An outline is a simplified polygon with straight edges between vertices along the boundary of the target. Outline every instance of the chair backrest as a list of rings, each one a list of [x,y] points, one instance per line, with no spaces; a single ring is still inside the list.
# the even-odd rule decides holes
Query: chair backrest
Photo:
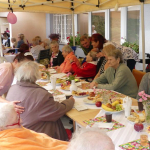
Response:
[[[41,50],[38,56],[37,62],[40,63],[40,61],[45,60],[43,59],[48,59],[49,61],[50,57],[50,49],[46,49],[48,50]]]
[[[146,74],[146,72],[138,71],[140,70],[133,69],[132,72],[136,80],[138,87],[139,87],[142,77]]]

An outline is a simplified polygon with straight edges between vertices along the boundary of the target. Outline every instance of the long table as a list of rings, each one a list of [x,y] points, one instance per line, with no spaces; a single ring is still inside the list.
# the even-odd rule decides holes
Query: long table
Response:
[[[113,141],[115,145],[115,149],[117,150],[121,150],[120,149],[118,146],[121,144],[124,144],[131,141],[136,140],[140,138],[140,135],[144,132],[139,133],[134,130],[134,125],[130,123],[129,122],[125,117],[124,114],[124,112],[119,112],[121,113],[113,114],[113,119],[125,125],[125,127],[112,131],[107,132],[107,134]],[[100,117],[100,114],[101,110],[99,107],[98,109],[93,107],[93,110],[90,105],[90,109],[82,111],[77,111],[77,110],[73,108],[73,109],[66,113],[67,116],[73,120],[75,124],[76,130],[80,129],[78,128],[89,127],[83,121],[95,118],[95,116]],[[60,90],[62,92],[67,95],[71,94],[70,91],[64,91],[60,89],[60,86],[57,86],[56,89]],[[133,106],[137,106],[137,100],[132,98],[132,104]],[[76,102],[83,101],[83,98],[75,98],[75,100]],[[80,103],[83,104],[85,103]],[[87,104],[86,105],[87,107]]]

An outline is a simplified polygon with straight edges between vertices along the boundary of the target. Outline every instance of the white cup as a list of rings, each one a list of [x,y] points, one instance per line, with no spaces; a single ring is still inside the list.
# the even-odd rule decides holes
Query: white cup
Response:
[[[56,88],[56,78],[55,77],[51,77],[50,79],[51,81],[51,85],[53,90],[57,89]]]

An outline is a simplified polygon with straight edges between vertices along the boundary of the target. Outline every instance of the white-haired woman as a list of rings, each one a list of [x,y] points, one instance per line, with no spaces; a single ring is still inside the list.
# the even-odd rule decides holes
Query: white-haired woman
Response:
[[[67,150],[115,150],[115,147],[110,137],[104,132],[98,128],[90,128],[84,129],[86,128],[80,128],[80,130],[79,130],[74,133],[72,138],[70,142],[69,143]]]
[[[53,40],[50,44],[50,49],[51,47],[52,52],[50,56],[50,66],[52,67],[59,66],[63,63],[64,59],[64,58],[61,51],[59,50],[59,46],[58,42],[54,41]]]
[[[67,140],[67,135],[65,130],[60,119],[63,115],[73,107],[74,103],[74,99],[72,98],[65,100],[61,103],[54,101],[52,94],[51,94],[46,90],[39,86],[35,83],[37,79],[39,79],[40,75],[39,68],[38,64],[35,62],[27,62],[22,65],[16,72],[17,84],[12,86],[9,91],[6,98],[7,100],[12,101],[19,99],[21,102],[21,106],[25,107],[25,111],[21,114],[21,118],[23,122],[23,126],[29,129],[33,130],[37,132],[45,133],[50,136],[57,139],[63,140]]]
[[[57,149],[62,150],[66,150],[67,148],[68,142],[57,140],[48,136],[49,135],[43,134],[42,134],[32,131],[21,126],[20,121],[20,116],[16,113],[14,108],[12,104],[6,103],[0,103],[0,149],[3,150],[17,150],[15,149],[24,150],[55,150]]]
[[[80,67],[80,63],[76,56],[75,56],[73,51],[69,45],[65,45],[62,49],[62,54],[65,59],[63,63],[61,64],[59,68],[57,68],[58,72],[60,71],[61,72],[65,73],[72,72],[73,74],[73,70],[72,67],[70,63],[70,60],[74,61],[77,65],[79,67]]]
[[[136,98],[136,97],[138,90],[137,84],[135,79],[132,73],[127,66],[123,63],[122,54],[120,50],[116,49],[112,49],[106,53],[108,61],[108,63],[109,67],[107,68],[103,74],[102,74],[90,84],[91,88],[94,86],[95,86],[100,89],[113,90],[131,97]]]
[[[96,74],[97,59],[96,55],[97,57],[97,53],[93,51],[90,51],[86,57],[86,63],[85,61],[81,67],[78,67],[76,63],[74,61],[70,60],[71,61],[71,65],[75,75],[77,75],[77,76],[86,78],[90,77],[94,78]]]
[[[24,37],[25,39],[24,34],[20,34],[22,33],[18,34],[18,39],[17,48],[20,48],[21,45],[25,43],[24,39]]]
[[[45,39],[44,41],[43,39],[43,44],[45,49],[50,49],[50,43],[51,43],[49,39]]]
[[[38,58],[38,56],[41,50],[44,50],[44,47],[43,46],[39,44],[39,39],[35,38],[33,38],[32,41],[33,46],[30,50],[30,51],[32,54],[35,60],[39,59]]]

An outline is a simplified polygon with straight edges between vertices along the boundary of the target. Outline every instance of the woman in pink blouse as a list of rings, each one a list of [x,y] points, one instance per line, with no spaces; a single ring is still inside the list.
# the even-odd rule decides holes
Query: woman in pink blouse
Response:
[[[34,60],[32,56],[30,55],[27,54],[29,53],[21,53],[17,55],[16,56],[14,59],[13,63],[8,62],[4,63],[1,63],[0,66],[0,102],[8,102],[4,100],[1,96],[6,93],[7,93],[7,92],[9,89],[12,83],[14,77],[14,73],[19,66],[24,62],[28,61],[32,61]],[[20,109],[22,107],[17,106],[15,107]],[[14,104],[17,104],[18,102],[19,101],[15,101]],[[19,111],[18,109],[17,111]]]

